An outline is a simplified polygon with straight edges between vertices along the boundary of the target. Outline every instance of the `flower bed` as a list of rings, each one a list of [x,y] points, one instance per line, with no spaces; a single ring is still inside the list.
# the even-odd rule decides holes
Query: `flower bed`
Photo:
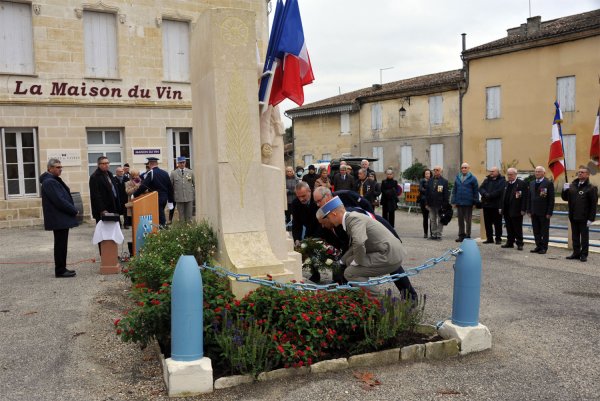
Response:
[[[236,374],[249,374],[256,378],[260,372],[283,368],[310,366],[316,362],[397,347],[411,343],[417,339],[417,326],[422,320],[424,304],[416,305],[388,294],[378,299],[363,289],[334,292],[302,292],[261,287],[239,300],[234,299],[225,280],[208,271],[202,271],[204,300],[204,327],[205,355],[212,360],[215,377]],[[148,237],[140,254],[133,258],[124,273],[132,279],[131,297],[134,305],[121,319],[115,321],[116,332],[125,341],[138,342],[144,347],[155,337],[166,357],[170,356],[170,286],[176,260],[183,254],[194,254],[200,263],[205,262],[216,248],[216,237],[206,222],[196,225],[175,227]]]

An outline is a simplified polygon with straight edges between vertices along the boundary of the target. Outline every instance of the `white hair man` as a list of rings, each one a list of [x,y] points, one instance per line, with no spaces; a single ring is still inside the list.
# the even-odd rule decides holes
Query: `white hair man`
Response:
[[[523,231],[522,229],[523,219],[527,206],[527,184],[517,177],[518,172],[516,168],[511,167],[507,170],[505,187],[503,193],[501,203],[501,213],[504,218],[507,234],[507,240],[506,244],[502,245],[502,248],[514,248],[515,243],[519,251],[523,250]]]
[[[545,177],[545,168],[542,166],[537,166],[534,173],[535,179],[530,184],[529,188],[527,212],[531,219],[536,246],[530,252],[534,253],[545,254],[548,248],[550,219],[553,213],[555,201],[555,193],[553,183]]]
[[[459,230],[458,237],[455,242],[461,242],[466,238],[470,238],[471,234],[471,226],[473,205],[479,201],[479,192],[478,194],[479,185],[476,177],[470,171],[470,167],[468,163],[461,164],[461,171],[457,174],[451,196],[451,204],[456,206]]]

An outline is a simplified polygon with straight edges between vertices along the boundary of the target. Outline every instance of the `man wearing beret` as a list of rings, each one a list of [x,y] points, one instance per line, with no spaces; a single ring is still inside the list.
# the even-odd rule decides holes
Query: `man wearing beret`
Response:
[[[175,201],[179,215],[179,221],[192,222],[193,203],[195,194],[195,185],[193,171],[186,167],[186,156],[181,156],[177,158],[177,168],[170,173],[170,178],[173,188]]]
[[[323,220],[327,219],[333,227],[342,226],[350,239],[350,246],[348,250],[342,257],[343,264],[347,266],[344,272],[345,280],[364,282],[368,281],[370,277],[378,277],[399,272],[401,265],[406,253],[399,239],[380,223],[371,217],[360,212],[347,212],[342,202],[338,197],[334,197],[321,208],[319,213]],[[376,287],[370,289],[375,291]]]
[[[173,210],[173,189],[170,178],[168,173],[158,167],[158,158],[154,157],[147,157],[148,165],[150,169],[146,174],[139,188],[133,193],[134,197],[140,196],[146,192],[158,191],[158,203],[159,223],[162,227],[166,225],[166,218],[164,210],[168,204],[169,210]]]

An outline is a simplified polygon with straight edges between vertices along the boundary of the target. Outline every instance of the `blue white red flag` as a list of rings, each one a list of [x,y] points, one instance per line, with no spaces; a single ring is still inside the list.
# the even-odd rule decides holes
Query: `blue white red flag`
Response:
[[[552,127],[552,140],[549,157],[548,165],[553,174],[555,180],[565,171],[564,158],[564,153],[562,139],[562,131],[561,127],[562,119],[562,114],[558,102],[554,102],[556,109]]]
[[[303,86],[313,82],[314,77],[305,41],[299,8],[297,0],[288,0],[282,8],[282,0],[278,0],[269,43],[267,51],[267,59],[265,63],[264,72],[259,93],[259,101],[265,104],[268,96],[268,103],[274,106],[287,98],[302,106],[304,101]]]
[[[599,107],[595,121],[595,124],[592,136],[590,151],[590,157],[593,162],[597,165],[599,165],[600,159],[600,107]]]

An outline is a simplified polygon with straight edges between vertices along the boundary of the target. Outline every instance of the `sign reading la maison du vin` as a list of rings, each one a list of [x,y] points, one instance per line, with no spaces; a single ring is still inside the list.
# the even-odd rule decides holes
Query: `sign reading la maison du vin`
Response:
[[[57,82],[55,81],[45,85],[37,84],[27,84],[22,81],[15,81],[14,95],[46,96],[55,97],[62,97],[66,96],[75,97],[104,98],[115,98],[148,99],[157,98],[160,100],[183,100],[182,91],[172,89],[171,86],[157,86],[152,89],[140,87],[139,85],[135,85],[129,88],[124,88],[103,86],[89,85],[84,82],[76,85],[65,82]]]

